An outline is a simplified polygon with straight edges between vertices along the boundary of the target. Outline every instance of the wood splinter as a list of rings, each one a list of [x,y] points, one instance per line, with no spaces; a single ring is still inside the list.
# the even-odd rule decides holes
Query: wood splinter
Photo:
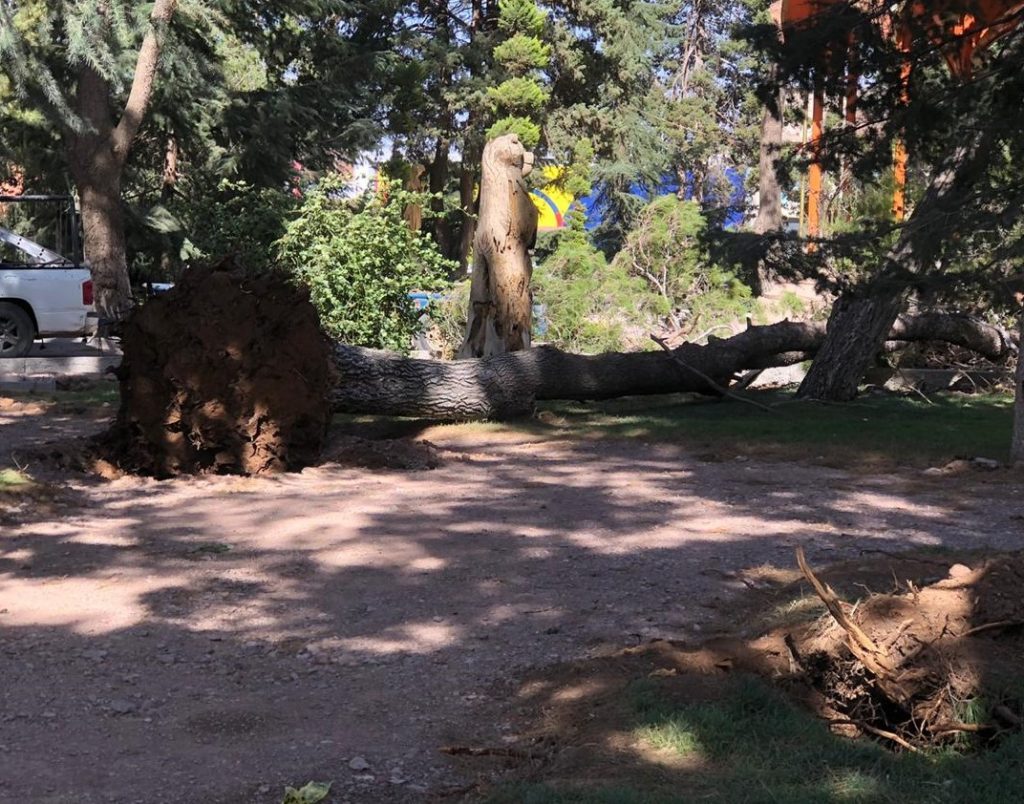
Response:
[[[799,568],[824,604],[835,621],[847,633],[847,644],[853,654],[877,679],[887,695],[898,701],[905,697],[892,684],[896,670],[887,654],[847,615],[834,591],[818,579],[809,566],[802,547],[796,547],[796,557]]]

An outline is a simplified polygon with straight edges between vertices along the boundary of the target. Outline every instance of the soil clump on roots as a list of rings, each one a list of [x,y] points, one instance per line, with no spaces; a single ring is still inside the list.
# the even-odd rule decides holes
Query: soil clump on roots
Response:
[[[913,751],[955,743],[962,748],[981,748],[1024,725],[1024,603],[1019,592],[1024,583],[1024,555],[1017,553],[946,565],[946,576],[922,587],[907,579],[900,590],[867,596],[854,606],[844,603],[827,584],[821,582],[799,554],[803,573],[827,607],[830,615],[782,637],[793,666],[820,696],[817,708],[835,727],[878,737],[901,749]]]
[[[125,472],[162,477],[204,473],[253,475],[298,470],[319,460],[331,416],[328,396],[332,383],[328,343],[307,293],[285,276],[273,273],[253,278],[230,260],[214,266],[190,270],[173,289],[147,302],[126,321],[123,343],[124,357],[118,372],[122,402],[114,425],[95,442],[95,455]]]

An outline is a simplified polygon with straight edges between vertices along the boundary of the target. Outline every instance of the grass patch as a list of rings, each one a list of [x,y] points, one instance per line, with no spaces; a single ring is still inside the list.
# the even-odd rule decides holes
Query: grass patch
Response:
[[[1003,802],[1016,799],[1024,779],[1024,735],[1018,734],[1006,739],[995,751],[964,756],[950,749],[928,755],[895,754],[870,739],[852,740],[832,735],[824,723],[790,703],[780,692],[758,678],[742,678],[731,682],[722,700],[673,708],[662,705],[653,684],[637,696],[637,711],[643,723],[636,731],[639,738],[684,754],[699,749],[715,768],[702,783],[715,794],[715,800],[809,802],[832,801],[898,802]]]
[[[849,404],[835,405],[793,401],[787,394],[763,393],[752,396],[764,404],[776,405],[772,414],[733,401],[723,402],[680,397],[635,398],[597,403],[546,403],[543,407],[565,422],[562,429],[624,437],[679,442],[717,451],[722,458],[742,454],[791,454],[798,451],[810,458],[896,461],[920,464],[961,457],[982,456],[1007,460],[1012,427],[1012,398],[1001,394],[964,396],[951,394],[934,398],[931,404],[920,398],[884,396],[870,397]]]
[[[986,457],[1007,461],[1012,428],[1012,398],[1004,394],[973,395],[939,394],[930,403],[919,397],[876,396],[841,405],[794,401],[790,394],[763,391],[749,396],[774,408],[772,414],[734,401],[720,401],[692,395],[635,397],[599,402],[543,402],[534,418],[503,423],[475,423],[449,428],[469,436],[516,432],[535,437],[567,439],[614,438],[676,443],[691,448],[708,460],[727,460],[742,455],[771,459],[798,458],[836,466],[937,465],[958,457]],[[338,416],[335,420],[345,428],[388,436],[417,435],[431,428],[430,422],[369,417]]]
[[[660,682],[650,679],[635,683],[629,691],[637,720],[633,734],[642,744],[662,752],[703,760],[697,770],[655,771],[639,752],[634,760],[636,783],[624,786],[620,767],[614,787],[563,785],[517,785],[497,792],[489,801],[543,804],[589,803],[600,804],[656,804],[687,801],[738,802],[780,802],[784,804],[806,804],[830,802],[910,802],[999,804],[1019,799],[1024,779],[1024,734],[1009,736],[993,751],[965,756],[950,749],[928,755],[895,754],[875,741],[846,739],[832,734],[823,722],[795,706],[767,682],[752,676],[724,680],[715,699],[672,706],[659,688]]]

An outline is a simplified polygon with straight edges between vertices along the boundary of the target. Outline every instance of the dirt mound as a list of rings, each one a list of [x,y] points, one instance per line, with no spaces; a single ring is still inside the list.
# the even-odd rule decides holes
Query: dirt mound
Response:
[[[774,716],[792,719],[792,728],[778,737],[811,755],[808,762],[827,765],[826,754],[836,759],[836,773],[843,758],[863,756],[826,740],[864,736],[898,755],[997,757],[1000,751],[986,751],[1020,739],[1024,723],[1024,553],[975,556],[923,554],[864,559],[825,569],[819,574],[843,590],[857,589],[862,598],[854,604],[841,601],[813,570],[795,582],[789,569],[778,569],[780,584],[769,590],[751,587],[750,600],[739,600],[719,634],[691,644],[660,640],[533,672],[514,692],[508,705],[519,737],[514,744],[458,751],[497,775],[571,790],[586,785],[679,793],[688,786],[716,785],[729,762],[745,768],[747,752],[758,753],[768,766],[785,768],[769,737],[780,725],[765,723],[764,704],[743,698],[750,677],[780,701]],[[747,602],[778,619],[749,630],[755,618]],[[680,745],[693,742],[689,754],[665,750],[666,734]],[[655,743],[645,742],[644,723],[661,722]],[[805,710],[825,723],[835,737],[817,730]],[[880,763],[879,754],[867,754],[865,767]],[[820,743],[822,758],[814,760],[814,745]],[[738,800],[718,792],[714,800]],[[810,582],[812,576],[823,592],[821,597]],[[653,720],[643,715],[647,708],[658,715]],[[914,768],[930,773],[928,762]],[[759,567],[758,579],[770,575]]]
[[[429,441],[414,441],[402,439],[388,439],[376,440],[348,435],[339,435],[333,439],[322,455],[323,460],[346,466],[378,470],[392,469],[396,470],[419,471],[436,469],[444,463],[441,451]]]
[[[969,738],[978,748],[1024,725],[1024,675],[1024,601],[1018,592],[1024,583],[1024,557],[1020,554],[998,555],[970,566],[960,563],[950,565],[946,577],[920,589],[909,580],[903,590],[869,596],[853,608],[843,602],[804,565],[804,571],[831,614],[801,632],[787,633],[783,638],[795,667],[821,696],[820,709],[834,725],[875,735],[905,749],[915,750]]]
[[[299,469],[318,460],[330,419],[328,395],[331,384],[329,346],[308,296],[285,277],[273,274],[253,278],[229,261],[213,267],[189,271],[172,290],[144,304],[127,322],[124,335],[124,360],[118,370],[122,402],[114,425],[96,444],[101,456],[124,471],[161,477],[202,473],[253,475]]]

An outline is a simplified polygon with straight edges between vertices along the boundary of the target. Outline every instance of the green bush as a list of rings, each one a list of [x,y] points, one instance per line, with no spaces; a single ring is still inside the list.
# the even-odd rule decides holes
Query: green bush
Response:
[[[585,232],[576,227],[559,233],[556,247],[536,268],[533,278],[535,302],[545,305],[548,328],[544,340],[568,351],[587,353],[645,348],[650,346],[649,333],[658,326],[659,318],[667,312],[666,301],[648,290],[643,281],[632,276],[619,265],[608,263],[603,253],[592,246]]]
[[[734,272],[712,260],[705,245],[706,221],[698,204],[692,201],[682,201],[673,195],[656,198],[643,210],[636,226],[627,236],[624,248],[614,257],[613,266],[646,282],[652,291],[660,295],[675,313],[676,324],[693,333],[727,325],[747,315],[753,308],[753,292]]]
[[[442,359],[453,360],[465,336],[468,314],[471,282],[467,279],[449,286],[445,289],[441,298],[430,303],[428,314],[430,323],[428,334],[432,351]]]
[[[255,187],[244,182],[223,180],[218,186],[216,192],[193,201],[188,210],[190,239],[195,251],[189,256],[215,260],[231,254],[237,255],[240,264],[250,271],[258,273],[271,268],[276,258],[274,244],[284,233],[288,219],[298,205],[298,201],[282,189]]]
[[[279,263],[306,284],[326,330],[335,338],[351,344],[406,351],[418,326],[418,316],[407,294],[414,290],[435,290],[456,265],[442,257],[428,237],[409,228],[403,218],[403,209],[413,202],[427,208],[430,199],[392,187],[373,197],[350,201],[341,197],[342,180],[329,176],[305,197],[295,217],[276,244]]]

